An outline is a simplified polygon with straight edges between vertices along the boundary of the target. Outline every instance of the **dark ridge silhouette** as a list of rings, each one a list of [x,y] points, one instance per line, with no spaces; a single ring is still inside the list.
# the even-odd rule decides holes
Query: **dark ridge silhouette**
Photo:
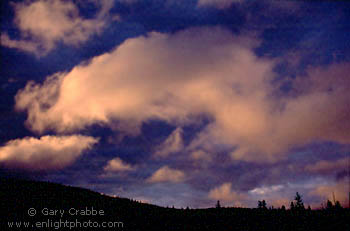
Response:
[[[259,201],[259,208],[244,208],[222,207],[218,201],[215,207],[204,209],[186,209],[166,208],[154,205],[142,203],[128,199],[108,196],[86,189],[62,185],[54,183],[24,180],[0,179],[0,210],[1,230],[131,230],[135,231],[140,230],[208,230],[212,231],[223,230],[350,230],[350,211],[336,204],[329,209],[318,210],[304,209],[288,209],[284,207],[280,209],[266,209],[266,201]],[[35,216],[29,215],[33,208],[37,211]],[[301,207],[301,199],[298,195],[297,201]],[[24,224],[29,224],[29,227],[22,228]],[[16,228],[16,225],[21,225],[21,228]],[[8,228],[11,223],[13,228]],[[62,215],[59,211],[65,211]]]

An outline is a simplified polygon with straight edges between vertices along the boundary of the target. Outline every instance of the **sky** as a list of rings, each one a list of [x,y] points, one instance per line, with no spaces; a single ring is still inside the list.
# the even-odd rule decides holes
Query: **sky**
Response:
[[[333,200],[333,194],[344,206],[348,204],[350,147],[350,3],[344,1],[163,0],[27,0],[23,1],[1,1],[0,117],[0,177],[16,177],[48,181],[87,188],[106,194],[135,199],[144,202],[164,206],[199,208],[213,207],[219,199],[222,206],[257,207],[258,200],[266,200],[268,206],[288,206],[297,191],[302,195],[305,204],[317,209],[328,199]]]

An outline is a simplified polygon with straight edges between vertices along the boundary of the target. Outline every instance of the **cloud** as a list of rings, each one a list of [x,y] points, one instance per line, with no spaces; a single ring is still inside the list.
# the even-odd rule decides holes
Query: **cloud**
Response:
[[[2,33],[0,37],[1,45],[11,48],[16,48],[22,50],[26,52],[35,53],[37,52],[38,46],[35,42],[31,41],[19,40],[11,40],[7,34],[6,33]]]
[[[210,105],[218,102],[216,98],[223,97],[220,86],[226,83],[225,78],[232,71],[236,74],[239,65],[245,62],[255,61],[251,51],[246,48],[251,40],[244,37],[235,37],[228,31],[217,28],[197,28],[179,33],[173,36],[154,32],[145,37],[129,39],[112,52],[96,57],[89,62],[78,66],[68,73],[58,73],[53,76],[48,77],[46,82],[42,85],[31,82],[16,95],[16,109],[21,110],[27,110],[29,114],[28,125],[33,131],[42,132],[48,129],[53,129],[59,132],[82,129],[87,126],[96,123],[112,124],[115,120],[122,121],[120,130],[129,130],[138,129],[141,123],[150,119],[161,119],[173,124],[184,124],[195,120],[192,116],[211,110]],[[258,71],[263,72],[266,67],[262,64],[260,68],[257,66]],[[238,79],[234,82],[245,82]],[[225,65],[233,63],[233,67]],[[199,38],[202,42],[198,43]],[[138,68],[129,68],[133,66]],[[97,80],[96,76],[100,76]]]
[[[331,141],[343,144],[350,143],[349,101],[350,97],[348,74],[350,70],[350,63],[336,64],[323,68],[310,68],[305,76],[294,79],[292,92],[284,92],[272,83],[277,74],[273,70],[278,60],[258,57],[253,52],[260,42],[248,35],[237,36],[219,27],[190,28],[174,34],[164,34],[155,32],[136,38],[128,39],[113,51],[96,57],[77,66],[67,73],[58,73],[48,77],[42,85],[30,81],[16,96],[16,110],[28,112],[26,124],[31,130],[40,134],[46,131],[54,131],[60,133],[78,131],[94,124],[109,126],[118,131],[135,135],[139,134],[143,123],[152,120],[161,120],[179,128],[189,124],[197,123],[203,115],[210,120],[204,129],[184,148],[181,139],[181,129],[175,130],[166,142],[168,146],[161,146],[158,151],[166,156],[171,152],[178,152],[183,147],[185,151],[192,152],[201,149],[213,154],[219,148],[225,147],[233,159],[254,162],[275,162],[285,158],[290,148],[301,147],[314,141]]]
[[[281,197],[276,199],[275,198],[271,198],[268,202],[268,208],[271,205],[275,207],[273,208],[282,208],[280,207],[285,206],[285,208],[289,208],[289,207],[291,200],[291,199]]]
[[[182,128],[176,128],[162,144],[157,147],[155,153],[154,151],[154,156],[157,157],[166,157],[170,154],[178,152],[182,150],[183,150],[184,146],[182,138],[182,134],[183,132]]]
[[[224,183],[222,185],[211,190],[210,191],[208,196],[210,199],[219,200],[224,202],[228,202],[235,205],[236,206],[242,206],[247,198],[247,195],[239,192],[233,191],[231,188],[232,184],[230,183]]]
[[[210,161],[211,159],[211,154],[202,150],[196,150],[190,153],[190,157],[194,160],[201,161]]]
[[[257,201],[260,200],[265,200],[267,203],[267,207],[273,206],[277,208],[277,207],[281,207],[283,205],[286,207],[288,207],[293,197],[289,198],[291,199],[286,198],[286,191],[290,191],[289,190],[293,192],[296,189],[286,188],[286,185],[280,184],[278,185],[266,185],[254,188],[248,191],[248,193],[251,199],[255,204],[255,206],[257,205]]]
[[[317,162],[313,164],[308,164],[310,165],[305,166],[305,170],[310,172],[317,173],[330,173],[332,172],[346,170],[348,167],[348,158],[344,158],[334,161],[328,161],[322,160]]]
[[[155,172],[154,172],[152,176],[146,180],[147,182],[152,183],[170,182],[177,183],[181,182],[185,179],[185,175],[182,171],[169,168],[168,166],[163,166]]]
[[[77,45],[87,40],[91,35],[99,33],[107,23],[109,15],[109,11],[113,5],[113,1],[106,0],[100,1],[92,1],[99,9],[95,17],[96,18],[88,19],[82,18],[79,14],[79,10],[75,4],[71,1],[53,0],[39,0],[35,1],[28,1],[13,4],[15,11],[15,23],[21,33],[22,38],[19,40],[12,40],[6,33],[2,33],[1,38],[5,40],[0,43],[4,46],[15,48],[28,52],[34,53],[38,56],[44,55],[54,48],[58,41],[68,45]]]
[[[120,2],[128,4],[132,4],[138,1],[139,0],[117,0]]]
[[[71,164],[88,149],[92,148],[93,145],[99,141],[96,138],[78,135],[74,135],[70,136],[44,136],[38,139],[33,137],[29,137],[8,141],[5,145],[0,147],[0,164],[8,168],[20,168],[30,170],[38,171],[42,170],[61,169]]]
[[[334,184],[330,184],[317,186],[317,187],[309,192],[309,195],[314,196],[318,196],[325,204],[326,200],[329,200],[333,202],[333,193],[334,195],[336,200],[340,202],[342,206],[346,206],[348,201],[348,189],[349,191],[348,184],[348,179],[344,179],[344,180],[338,182]]]
[[[233,4],[238,3],[242,3],[246,0],[199,0],[197,4],[199,7],[208,6],[212,6],[216,7],[220,9],[228,8],[229,7]]]
[[[282,185],[273,185],[271,186],[265,186],[257,188],[255,188],[251,190],[250,189],[250,193],[254,194],[261,195],[269,194],[273,192],[278,191],[284,188],[284,186]]]
[[[348,106],[350,102],[349,85],[347,76],[350,66],[349,62],[341,64],[334,64],[325,68],[313,68],[308,71],[308,76],[299,77],[294,83],[294,91],[289,94],[282,92],[271,98],[270,97],[263,99],[257,97],[251,101],[238,106],[238,110],[226,110],[227,114],[221,113],[222,119],[213,124],[200,134],[193,144],[199,146],[204,143],[209,143],[214,139],[225,141],[223,143],[234,144],[234,139],[237,143],[236,148],[231,154],[233,159],[249,161],[274,162],[286,157],[286,152],[294,147],[301,147],[314,141],[333,141],[342,144],[348,144],[350,141],[350,136],[348,132],[350,126],[349,119],[350,111]],[[275,91],[262,86],[261,84],[261,90],[266,91]],[[237,116],[237,112],[243,116]]]
[[[283,10],[284,12],[289,11],[294,11],[298,9],[298,5],[296,2],[290,1],[270,1],[262,0],[258,1],[244,0],[198,0],[197,6],[200,7],[215,7],[219,9],[225,9],[230,7],[235,4],[236,5],[241,6],[253,4],[257,2],[262,3],[265,5],[264,11],[269,10],[271,9],[265,9],[267,8],[271,8],[275,10]]]
[[[111,172],[117,172],[130,171],[135,169],[135,167],[131,166],[131,165],[124,162],[124,161],[117,157],[109,161],[105,167],[104,166],[104,171]]]

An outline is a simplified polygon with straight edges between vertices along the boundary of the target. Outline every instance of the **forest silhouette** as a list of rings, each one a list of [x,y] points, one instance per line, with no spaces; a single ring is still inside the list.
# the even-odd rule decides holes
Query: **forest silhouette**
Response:
[[[13,179],[0,179],[0,206],[1,230],[134,230],[208,230],[212,231],[219,230],[350,230],[350,209],[342,207],[339,201],[326,201],[321,209],[313,210],[309,207],[305,208],[302,196],[297,192],[289,207],[284,206],[278,208],[268,207],[266,200],[258,201],[257,208],[245,208],[225,207],[221,206],[220,201],[213,203],[213,207],[204,209],[176,208],[171,208],[142,203],[131,199],[112,197],[86,189],[53,183]],[[63,225],[62,221],[73,222],[79,226],[91,221],[98,225],[114,222],[118,227],[109,228],[93,227],[81,227],[69,228]],[[33,216],[29,216],[29,210],[34,208],[37,213]],[[34,227],[23,228],[24,221]],[[61,227],[54,227],[61,220]],[[34,225],[42,221],[40,228]],[[58,214],[60,210],[65,211],[64,215]],[[15,227],[21,224],[21,228]],[[11,229],[8,224],[13,225]]]

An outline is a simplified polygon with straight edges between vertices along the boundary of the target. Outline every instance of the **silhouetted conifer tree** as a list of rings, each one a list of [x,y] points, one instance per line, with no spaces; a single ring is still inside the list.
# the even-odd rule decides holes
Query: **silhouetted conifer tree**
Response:
[[[261,201],[258,201],[258,208],[261,209],[267,209],[266,205],[267,205],[265,200]]]
[[[296,209],[295,208],[293,200],[290,204],[290,209],[292,210]]]
[[[305,208],[303,203],[302,196],[297,192],[296,191],[295,202],[296,200],[295,205],[295,209],[302,210],[306,209]]]
[[[329,200],[327,200],[326,205],[326,209],[329,210],[333,209],[333,205],[331,201]]]
[[[336,201],[334,206],[336,210],[337,209],[342,209],[343,208],[340,203],[339,201]]]
[[[217,209],[220,209],[221,208],[220,201],[218,199],[216,206]]]
[[[338,209],[342,209],[342,207],[339,201],[336,201],[334,205],[330,200],[327,200],[326,204],[326,208],[325,209],[329,210]]]

